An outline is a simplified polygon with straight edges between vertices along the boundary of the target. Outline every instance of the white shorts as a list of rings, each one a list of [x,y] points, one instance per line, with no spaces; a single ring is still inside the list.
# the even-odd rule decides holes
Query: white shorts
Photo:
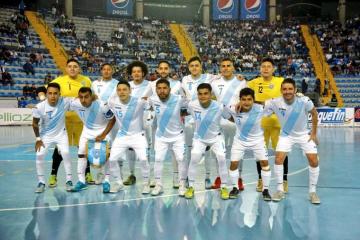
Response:
[[[290,152],[294,144],[299,144],[301,149],[307,154],[317,154],[317,146],[314,141],[309,141],[310,136],[308,134],[299,137],[287,136],[280,136],[279,139],[276,149],[277,152]]]
[[[55,145],[57,146],[59,151],[63,153],[69,153],[69,145],[68,136],[66,131],[63,131],[55,137],[51,138],[49,138],[45,136],[42,137],[42,141],[45,147],[41,147],[40,150],[41,151],[36,152],[36,155],[39,155],[46,154],[49,147]]]
[[[220,156],[225,158],[226,149],[225,148],[225,143],[223,135],[218,135],[215,141],[211,141],[211,143],[204,142],[194,138],[193,141],[192,151],[191,152],[193,156],[193,153],[204,154],[207,147],[210,146],[210,150],[212,150],[215,154],[217,158]]]
[[[181,134],[181,136],[175,140],[170,142],[167,142],[160,139],[162,138],[155,137],[155,143],[154,147],[155,151],[155,160],[159,160],[163,161],[165,159],[167,151],[172,149],[175,154],[175,157],[177,161],[181,161],[184,159],[185,151],[185,143],[184,134]]]
[[[130,148],[134,149],[135,152],[139,160],[142,161],[146,160],[147,162],[147,155],[148,143],[145,136],[145,133],[141,133],[129,136],[116,137],[111,147],[110,156],[109,160],[112,161],[116,161],[121,158],[125,156],[126,151]]]
[[[268,160],[268,153],[264,139],[265,138],[262,138],[256,141],[252,141],[248,142],[242,141],[236,137],[234,137],[234,139],[231,151],[231,161],[240,161],[244,156],[246,150],[254,151],[253,152],[256,160]]]

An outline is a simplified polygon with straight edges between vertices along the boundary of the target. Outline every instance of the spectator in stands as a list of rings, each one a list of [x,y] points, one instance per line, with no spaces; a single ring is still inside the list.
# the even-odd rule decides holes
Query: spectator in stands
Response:
[[[44,60],[43,54],[39,52],[38,52],[35,54],[36,56],[35,60],[36,59],[37,66],[40,65],[42,65]]]
[[[27,82],[26,82],[24,87],[23,88],[23,96],[26,98],[30,96],[31,94],[32,89],[31,88]]]
[[[23,66],[23,69],[27,76],[28,75],[31,73],[33,75],[35,75],[35,71],[33,65],[29,62],[31,61],[27,61]]]
[[[12,86],[14,85],[14,82],[10,73],[6,70],[3,72],[2,73],[2,84],[5,86],[9,84]]]
[[[303,79],[301,83],[301,85],[302,93],[305,95],[307,93],[308,87],[308,82],[309,78],[307,77],[303,78]]]
[[[321,82],[319,78],[317,78],[315,82],[314,91],[316,93],[320,95],[321,87]]]
[[[44,79],[44,85],[46,85],[52,81],[53,79],[53,78],[50,72],[47,72],[47,73]]]
[[[36,99],[37,93],[37,91],[36,93],[37,89],[34,83],[33,83],[30,88],[30,95],[32,99]]]

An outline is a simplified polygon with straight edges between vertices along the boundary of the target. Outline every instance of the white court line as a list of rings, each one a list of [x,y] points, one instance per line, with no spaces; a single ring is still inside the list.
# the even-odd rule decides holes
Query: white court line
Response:
[[[145,200],[163,198],[178,196],[178,192],[177,194],[159,195],[159,196],[135,198],[131,199],[125,199],[109,201],[96,202],[88,203],[68,204],[62,205],[56,205],[37,207],[32,207],[14,208],[10,208],[0,209],[0,212],[20,211],[33,210],[41,209],[56,208],[65,208],[69,207],[86,206],[99,205],[103,204],[116,203],[129,202],[134,201]],[[308,169],[308,166],[306,167],[298,170],[288,174],[290,176],[298,174]],[[195,191],[196,194],[214,191],[217,191],[217,189],[213,189],[209,190]],[[244,186],[255,184],[258,182],[256,181],[248,183]],[[273,180],[276,178],[274,177],[271,179]]]

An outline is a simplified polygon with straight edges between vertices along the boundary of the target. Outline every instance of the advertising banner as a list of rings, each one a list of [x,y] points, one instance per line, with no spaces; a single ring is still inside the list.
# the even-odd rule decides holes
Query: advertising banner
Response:
[[[342,127],[345,126],[354,126],[354,108],[317,108],[318,114],[318,126],[338,126]],[[309,113],[309,123],[311,123],[311,116]]]
[[[134,1],[132,0],[107,0],[107,13],[108,15],[117,16],[124,16],[129,17],[133,16],[134,12]]]
[[[0,108],[0,125],[31,125],[32,123],[32,109],[26,108]]]
[[[240,20],[266,20],[266,0],[240,0]]]
[[[215,20],[237,20],[239,17],[239,1],[237,0],[212,0],[212,19]]]
[[[356,107],[354,110],[354,126],[360,126],[360,107]]]

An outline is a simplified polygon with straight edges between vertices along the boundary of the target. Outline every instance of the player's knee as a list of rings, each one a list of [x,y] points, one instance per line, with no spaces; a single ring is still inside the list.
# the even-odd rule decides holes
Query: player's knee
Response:
[[[78,158],[85,158],[85,154],[78,154]]]
[[[231,171],[237,170],[239,161],[231,161],[230,168]]]
[[[263,169],[268,167],[270,169],[269,165],[267,160],[260,160],[259,163],[260,161],[260,165],[263,170],[265,170]]]

